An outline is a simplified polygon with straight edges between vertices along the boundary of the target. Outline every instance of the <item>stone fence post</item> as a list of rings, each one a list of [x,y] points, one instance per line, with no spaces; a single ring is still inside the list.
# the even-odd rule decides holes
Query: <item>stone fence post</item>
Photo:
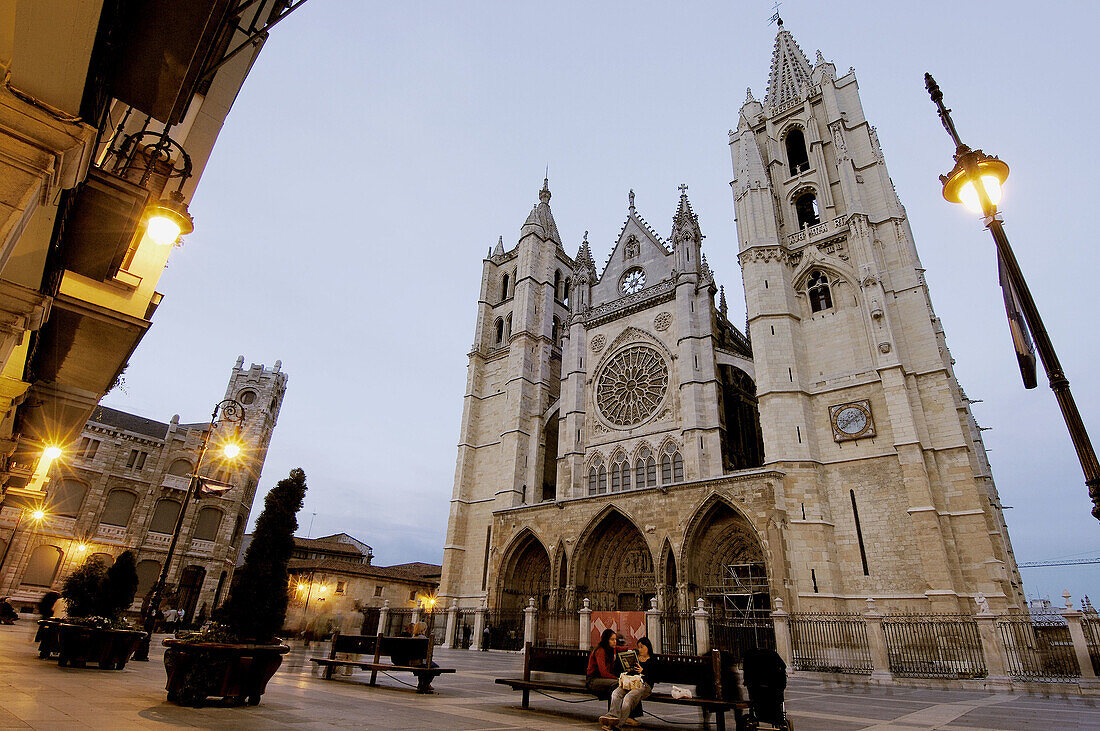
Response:
[[[413,609],[410,621],[410,624],[416,625],[420,620],[421,608],[419,604]]]
[[[654,596],[651,600],[651,607],[645,612],[645,626],[646,634],[654,648],[654,652],[659,653],[664,652],[662,641],[661,613],[657,606],[659,601]]]
[[[694,625],[695,629],[696,651],[697,655],[704,655],[710,653],[710,630],[711,618],[710,613],[706,610],[704,599],[700,598],[697,601],[697,608],[693,614]]]
[[[881,682],[893,681],[893,677],[889,667],[889,658],[886,637],[883,626],[884,615],[878,611],[873,598],[868,598],[866,608],[863,615],[872,665],[871,679]]]
[[[390,607],[389,606],[389,600],[385,599],[379,613],[378,628],[378,634],[385,634],[388,626],[389,614]]]
[[[536,601],[534,597],[530,597],[528,601],[528,606],[524,608],[524,627],[523,638],[524,646],[535,643],[536,636],[537,618],[538,610],[536,606]]]
[[[440,647],[444,648],[450,648],[454,647],[456,643],[457,619],[458,607],[457,598],[454,598],[451,606],[447,610],[446,628],[445,629],[444,640]]]
[[[781,657],[786,665],[788,675],[794,672],[794,666],[793,645],[789,622],[790,614],[785,610],[782,598],[775,597],[775,609],[770,613],[774,623],[776,646],[776,651]]]
[[[481,605],[476,610],[472,641],[470,649],[473,650],[488,649],[488,647],[482,647],[484,638],[483,635],[486,625],[488,609],[487,608],[487,599],[483,597]]]
[[[591,633],[591,618],[590,599],[584,598],[582,609],[578,611],[579,623],[578,648],[584,650],[588,650],[591,646],[590,631]]]
[[[1010,689],[1012,685],[1012,681],[1007,672],[1007,664],[1003,647],[999,639],[996,626],[996,615],[986,609],[975,614],[974,618],[977,625],[983,658],[987,673],[987,685]]]
[[[1062,616],[1066,619],[1075,654],[1079,665],[1081,676],[1080,684],[1083,690],[1087,687],[1090,691],[1094,691],[1100,686],[1093,666],[1083,625],[1083,612],[1072,609],[1072,604],[1067,596],[1066,603],[1066,608],[1061,611]]]

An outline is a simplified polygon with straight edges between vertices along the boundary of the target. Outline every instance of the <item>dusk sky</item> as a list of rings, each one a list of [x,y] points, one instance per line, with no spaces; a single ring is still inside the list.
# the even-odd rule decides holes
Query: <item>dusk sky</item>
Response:
[[[746,320],[730,183],[732,176],[727,130],[736,127],[747,86],[762,101],[775,37],[771,2],[366,3],[359,0],[312,0],[276,27],[239,95],[190,206],[196,228],[172,254],[159,287],[166,296],[125,374],[125,386],[106,397],[105,405],[162,420],[202,421],[222,396],[236,356],[271,367],[278,358],[290,380],[252,516],[256,520],[265,490],[300,465],[310,486],[299,520],[303,537],[315,512],[312,536],[346,531],[374,547],[377,564],[441,560],[483,257],[500,236],[513,247],[548,167],[552,209],[567,252],[574,256],[586,229],[600,269],[626,216],[628,189],[635,190],[638,212],[666,238],[683,182],[706,237],[703,249],[729,301],[731,322]],[[1091,53],[1099,14],[1093,2],[787,2],[780,7],[784,22],[812,63],[818,48],[842,75],[854,66],[866,116],[877,128],[891,176],[911,222],[936,312],[942,318],[960,382],[975,404],[1019,561],[1100,555],[1100,539],[1078,461],[1045,376],[1032,392],[1023,389],[1005,319],[991,237],[974,215],[943,200],[938,175],[951,169],[953,148],[924,89],[923,72],[936,76],[964,141],[1004,160],[1012,167],[1002,206],[1005,226],[1070,381],[1085,422],[1100,441],[1096,288],[1098,200],[1095,67]],[[1026,593],[1059,600],[1062,589],[1100,599],[1100,565],[1023,570]]]

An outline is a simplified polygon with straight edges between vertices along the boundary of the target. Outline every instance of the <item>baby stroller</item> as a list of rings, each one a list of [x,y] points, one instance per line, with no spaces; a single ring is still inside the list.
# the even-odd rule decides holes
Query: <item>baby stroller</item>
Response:
[[[782,731],[793,731],[793,724],[786,718],[784,710],[784,692],[786,685],[786,666],[779,654],[772,650],[757,648],[747,651],[743,661],[743,678],[749,695],[750,709],[744,728],[754,731],[759,728],[762,722]]]

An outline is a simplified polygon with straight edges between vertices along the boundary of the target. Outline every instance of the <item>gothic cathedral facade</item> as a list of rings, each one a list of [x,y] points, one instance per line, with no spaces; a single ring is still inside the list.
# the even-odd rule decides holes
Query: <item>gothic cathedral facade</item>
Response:
[[[632,191],[626,219],[606,265],[598,273],[586,237],[574,258],[566,253],[549,205],[551,194],[545,183],[513,249],[500,242],[484,261],[474,345],[471,350],[440,591],[441,604],[516,609],[533,597],[543,608],[569,610],[589,598],[591,609],[622,610],[684,610],[703,598],[713,609],[766,612],[780,597],[791,611],[855,611],[870,597],[897,611],[971,612],[982,594],[994,609],[1024,606],[1022,585],[983,445],[932,305],[904,209],[895,192],[874,130],[864,116],[853,71],[841,77],[819,53],[813,65],[781,25],[763,103],[748,96],[730,140],[735,179],[732,184],[748,320],[744,334],[727,319],[726,301],[707,264],[700,227],[683,185],[668,240],[661,238],[636,209]]]

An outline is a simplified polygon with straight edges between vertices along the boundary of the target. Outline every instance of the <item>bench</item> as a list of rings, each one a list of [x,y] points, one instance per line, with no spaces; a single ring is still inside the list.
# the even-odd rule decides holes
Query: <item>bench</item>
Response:
[[[333,635],[330,653],[327,658],[309,658],[312,663],[324,668],[323,678],[330,680],[336,667],[357,667],[371,672],[369,685],[375,686],[378,671],[401,671],[413,673],[418,678],[417,693],[434,693],[430,683],[441,674],[457,672],[452,668],[432,667],[433,639],[429,637],[404,637],[349,635],[337,633]],[[374,655],[371,661],[336,659],[336,655],[341,653],[356,655]],[[400,663],[383,661],[382,656],[400,659]]]
[[[738,698],[738,687],[730,664],[719,650],[712,650],[709,654],[700,656],[678,655],[656,655],[649,661],[652,675],[659,682],[668,682],[692,688],[695,697],[683,699],[673,698],[669,693],[653,692],[643,703],[663,703],[699,707],[702,713],[704,727],[709,727],[709,713],[715,713],[718,731],[725,731],[725,711],[735,709],[737,724],[740,728],[741,712],[749,709],[748,702]],[[522,691],[522,708],[528,709],[531,690],[564,693],[577,693],[600,697],[597,693],[586,687],[585,682],[589,651],[565,648],[536,647],[529,643],[525,646],[523,678],[498,678],[494,682]],[[532,673],[550,673],[560,677],[554,679],[532,678]]]

